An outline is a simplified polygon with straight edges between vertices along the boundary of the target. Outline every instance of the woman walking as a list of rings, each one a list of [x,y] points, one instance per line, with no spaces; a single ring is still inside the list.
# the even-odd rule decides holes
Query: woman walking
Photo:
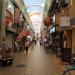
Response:
[[[26,55],[28,53],[29,43],[28,39],[27,41],[26,39],[25,45]]]

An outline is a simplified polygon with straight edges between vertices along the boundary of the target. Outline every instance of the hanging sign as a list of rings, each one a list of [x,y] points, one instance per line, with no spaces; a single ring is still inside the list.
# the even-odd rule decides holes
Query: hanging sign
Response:
[[[15,24],[16,23],[19,23],[20,11],[20,9],[15,7],[14,19]]]
[[[47,16],[44,20],[44,25],[48,27],[50,26],[52,22],[52,18],[49,16]]]
[[[13,18],[11,14],[11,12],[10,14],[7,10],[6,13],[5,20],[5,24],[7,27],[11,27],[13,22]]]

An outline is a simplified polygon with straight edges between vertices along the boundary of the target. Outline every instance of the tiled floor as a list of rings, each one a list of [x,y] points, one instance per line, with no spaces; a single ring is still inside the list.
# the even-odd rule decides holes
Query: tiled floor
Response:
[[[38,43],[34,48],[35,49],[32,49],[30,48],[27,56],[23,51],[22,53],[18,53],[14,54],[15,59],[14,60],[13,65],[8,67],[0,67],[0,75],[61,75],[62,72],[65,67],[63,66],[65,65],[61,65],[60,62],[59,58],[56,57],[55,54],[54,54],[50,52],[45,51],[42,46],[41,48]],[[25,67],[16,67],[16,65],[18,65],[21,64],[25,65]]]

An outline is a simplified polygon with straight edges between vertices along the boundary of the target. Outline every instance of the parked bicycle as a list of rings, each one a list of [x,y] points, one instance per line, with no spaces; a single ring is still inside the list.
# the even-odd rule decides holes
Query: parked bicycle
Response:
[[[71,66],[67,66],[65,70],[64,70],[62,75],[75,75],[75,65]]]

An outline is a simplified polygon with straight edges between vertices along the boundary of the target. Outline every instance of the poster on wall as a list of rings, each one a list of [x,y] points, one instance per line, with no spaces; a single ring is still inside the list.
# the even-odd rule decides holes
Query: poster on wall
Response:
[[[70,26],[70,17],[64,16],[65,17],[61,17],[60,20],[61,23],[59,24],[62,26]]]

